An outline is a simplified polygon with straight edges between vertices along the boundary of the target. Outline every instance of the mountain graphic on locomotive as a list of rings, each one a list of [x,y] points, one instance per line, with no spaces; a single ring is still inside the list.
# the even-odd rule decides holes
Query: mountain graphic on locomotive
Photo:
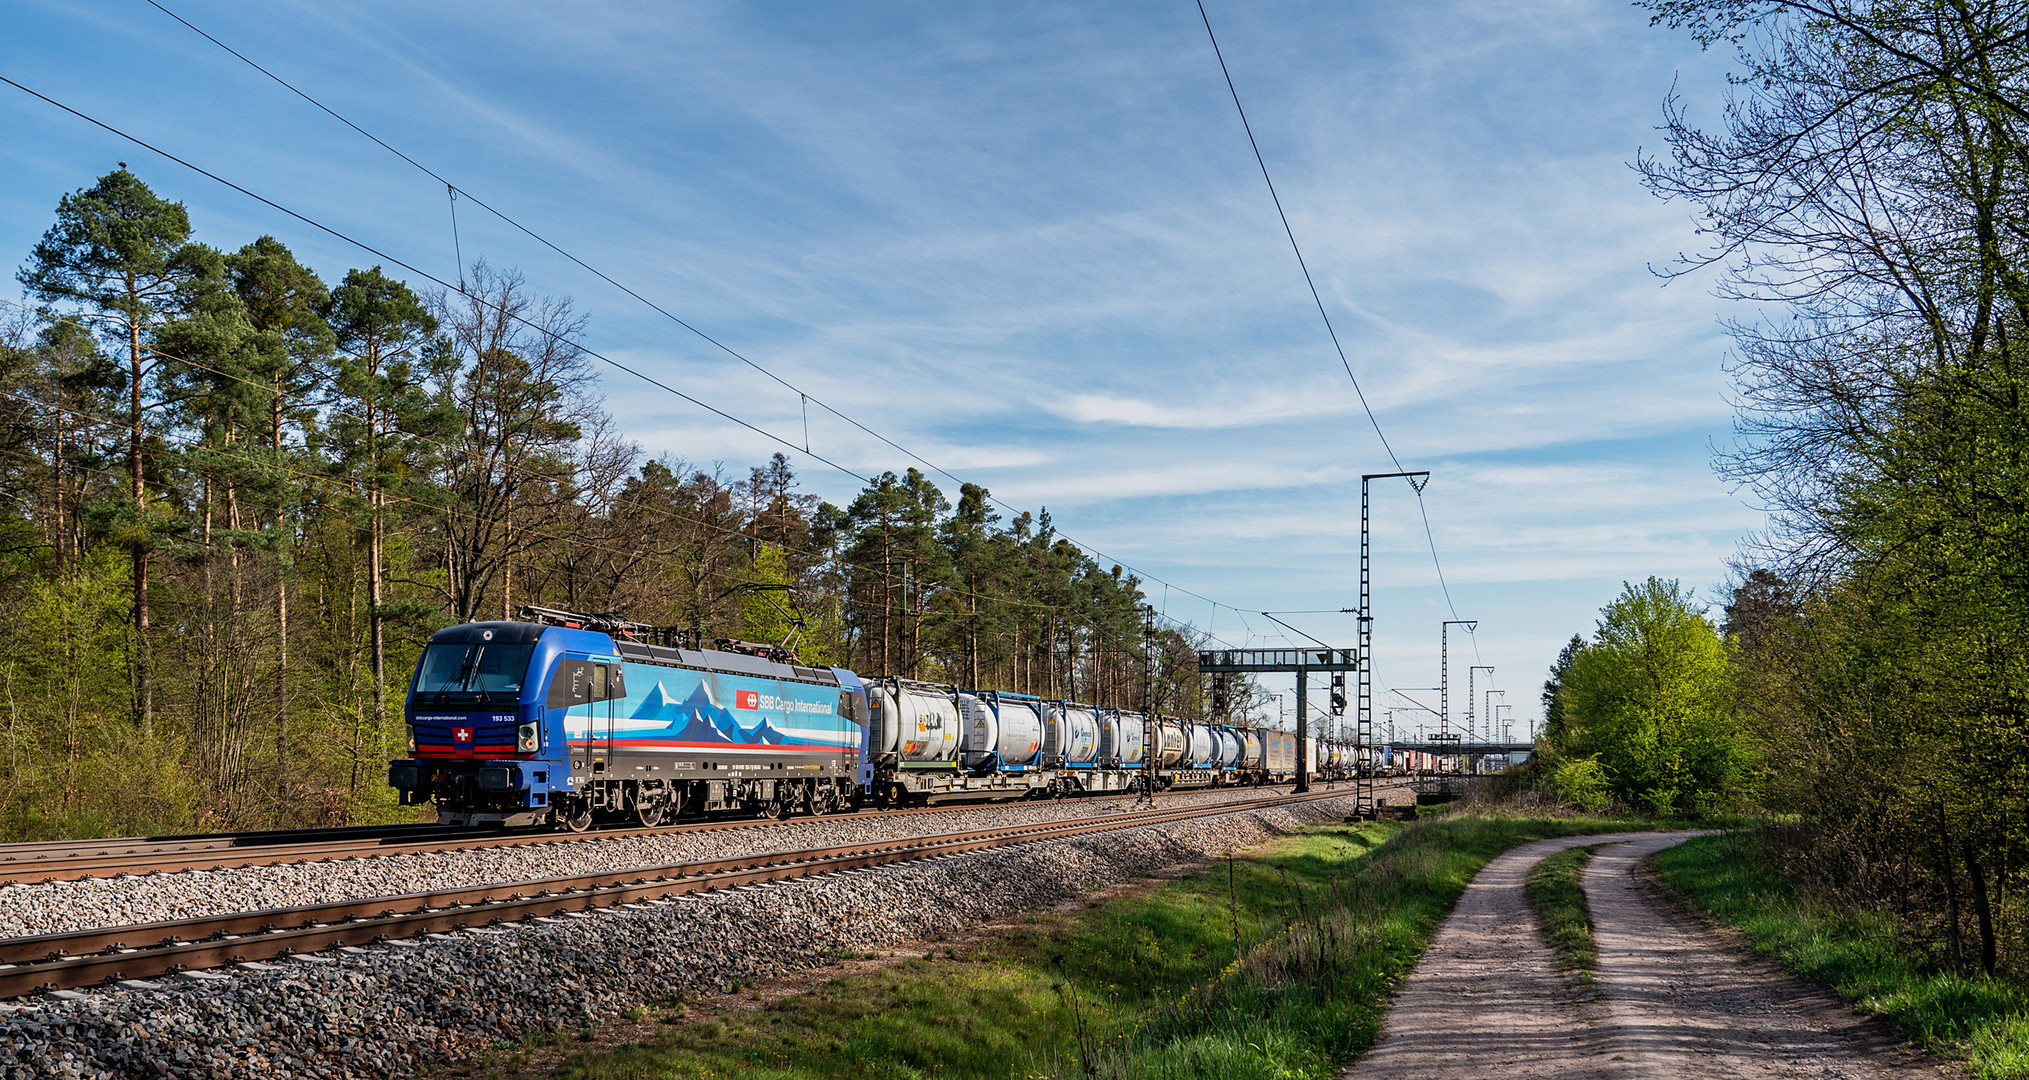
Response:
[[[388,776],[403,805],[435,805],[444,825],[552,826],[579,832],[600,818],[656,825],[676,815],[728,811],[825,814],[860,805],[919,805],[943,800],[1035,797],[1135,790],[1144,782],[1146,718],[1140,713],[998,691],[971,691],[892,676],[864,679],[847,669],[803,666],[779,647],[740,644],[705,650],[693,634],[603,617],[522,607],[523,621],[472,622],[437,631],[419,659],[405,705],[412,757],[391,763]],[[1279,732],[1157,718],[1157,758],[1164,787],[1273,783],[1295,778],[1295,737]],[[1309,758],[1317,779],[1350,778],[1353,749],[1313,737]]]

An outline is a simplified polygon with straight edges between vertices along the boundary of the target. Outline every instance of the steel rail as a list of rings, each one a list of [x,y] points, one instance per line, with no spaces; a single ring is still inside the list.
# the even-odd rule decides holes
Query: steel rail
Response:
[[[0,846],[0,885],[74,881],[125,875],[226,870],[257,866],[316,862],[381,855],[430,854],[786,825],[823,820],[862,820],[1017,805],[1020,800],[982,800],[903,809],[858,811],[850,814],[694,820],[653,827],[610,828],[581,833],[553,832],[504,833],[449,830],[435,825],[341,828],[329,832],[364,834],[323,837],[326,830],[275,830],[275,834],[313,837],[305,842],[248,842],[262,833],[201,835],[189,837],[137,838],[84,842],[68,841]],[[1081,798],[1130,797],[1126,792],[1094,792]],[[1187,794],[1209,789],[1184,790],[1170,794]],[[33,855],[33,848],[43,848],[46,854]],[[432,838],[415,839],[417,832]]]
[[[436,933],[667,900],[689,894],[1169,822],[1349,796],[1351,792],[1331,791],[1133,812],[1104,818],[1022,825],[454,889],[12,939],[0,940],[0,999],[48,990],[69,989]]]
[[[449,836],[467,830],[428,822],[374,826],[339,826],[331,827],[35,841],[0,844],[0,875],[14,871],[17,865],[147,854],[167,854],[247,848],[265,848],[308,842],[379,842],[435,834]]]

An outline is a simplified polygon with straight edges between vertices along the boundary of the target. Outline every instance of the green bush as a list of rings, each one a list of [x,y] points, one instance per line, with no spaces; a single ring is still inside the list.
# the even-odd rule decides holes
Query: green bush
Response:
[[[1660,816],[1696,816],[1711,813],[1741,799],[1750,773],[1751,757],[1743,723],[1732,707],[1730,650],[1692,595],[1677,583],[1651,577],[1640,585],[1627,585],[1619,598],[1603,609],[1597,632],[1560,674],[1557,692],[1561,715],[1555,750],[1571,762],[1557,773],[1561,790],[1568,773],[1570,798],[1581,805],[1597,807],[1601,784],[1613,801]]]
[[[1602,812],[1612,801],[1611,785],[1604,769],[1594,756],[1559,763],[1552,773],[1552,785],[1557,797],[1588,812]]]

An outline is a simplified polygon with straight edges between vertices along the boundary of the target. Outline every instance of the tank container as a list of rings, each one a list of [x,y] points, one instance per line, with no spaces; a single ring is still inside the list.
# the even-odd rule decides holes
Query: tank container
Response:
[[[1114,748],[1110,756],[1118,760],[1123,767],[1139,767],[1143,762],[1146,736],[1144,715],[1138,712],[1112,711],[1110,715],[1113,724]]]
[[[1044,752],[1046,758],[1060,757],[1068,764],[1089,764],[1097,757],[1099,737],[1099,720],[1094,710],[1088,706],[1054,704],[1049,706],[1045,727]]]
[[[960,729],[956,703],[947,695],[905,687],[882,687],[877,695],[884,717],[894,717],[895,738],[888,743],[905,762],[938,762],[954,760],[959,745]]]
[[[1146,741],[1146,733],[1141,729],[1145,722],[1140,713],[1127,713],[1119,708],[1108,708],[1100,714],[1100,761],[1119,761],[1125,768],[1139,765],[1142,758],[1142,741]]]

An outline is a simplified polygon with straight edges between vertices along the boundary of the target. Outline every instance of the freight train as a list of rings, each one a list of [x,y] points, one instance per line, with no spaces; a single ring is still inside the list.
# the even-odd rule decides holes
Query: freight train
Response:
[[[437,631],[418,661],[405,704],[411,756],[391,763],[388,778],[404,805],[435,805],[443,824],[588,828],[597,820],[659,824],[675,816],[719,812],[827,814],[853,807],[919,805],[945,800],[1034,798],[1138,790],[1147,782],[1151,741],[1161,787],[1269,784],[1295,779],[1297,738],[1287,733],[1190,722],[1000,691],[971,691],[898,677],[863,678],[846,668],[804,666],[778,649],[724,643],[705,649],[696,637],[618,620],[524,607],[524,621],[472,622]],[[1306,760],[1313,779],[1347,779],[1355,772],[1352,747],[1313,736]]]

